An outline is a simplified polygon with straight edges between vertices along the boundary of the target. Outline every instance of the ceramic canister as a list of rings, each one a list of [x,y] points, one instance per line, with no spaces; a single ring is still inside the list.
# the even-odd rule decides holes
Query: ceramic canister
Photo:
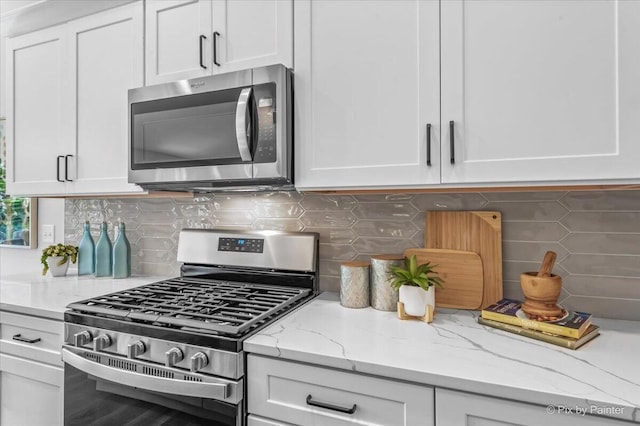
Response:
[[[353,261],[349,262],[341,263],[341,276],[340,299],[341,305],[350,308],[362,308],[370,306],[369,270],[370,266],[368,262]]]
[[[396,311],[398,299],[398,292],[391,287],[391,283],[393,276],[390,270],[391,266],[403,266],[404,254],[381,254],[371,256],[371,275],[370,290],[371,306],[375,309],[385,311]]]

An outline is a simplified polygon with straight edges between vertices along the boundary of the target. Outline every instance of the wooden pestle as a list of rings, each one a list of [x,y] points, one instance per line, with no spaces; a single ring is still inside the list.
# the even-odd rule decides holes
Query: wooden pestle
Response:
[[[537,277],[547,277],[551,276],[551,272],[553,268],[557,256],[554,251],[546,251],[542,264],[537,274]]]

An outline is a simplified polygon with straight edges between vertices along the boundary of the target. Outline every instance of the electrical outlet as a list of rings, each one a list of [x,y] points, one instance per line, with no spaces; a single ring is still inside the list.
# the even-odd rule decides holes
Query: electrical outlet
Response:
[[[54,233],[55,229],[55,225],[44,225],[43,223],[42,228],[42,241],[45,243],[53,243],[54,241],[55,234]]]

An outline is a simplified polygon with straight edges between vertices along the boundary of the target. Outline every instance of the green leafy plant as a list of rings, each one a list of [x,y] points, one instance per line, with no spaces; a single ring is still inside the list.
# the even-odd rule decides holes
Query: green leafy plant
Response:
[[[58,267],[62,265],[70,259],[72,263],[76,264],[78,252],[78,247],[71,245],[66,245],[61,243],[57,243],[59,244],[49,246],[42,251],[41,262],[43,268],[42,275],[46,274],[49,268],[47,261],[48,258],[51,257],[61,256],[62,257],[57,263]]]
[[[404,262],[404,267],[391,267],[390,269],[394,277],[390,285],[397,291],[402,285],[418,286],[426,290],[435,285],[442,288],[445,280],[435,275],[439,274],[433,270],[438,265],[433,265],[429,262],[417,266],[417,259],[415,254],[409,258],[405,257]]]

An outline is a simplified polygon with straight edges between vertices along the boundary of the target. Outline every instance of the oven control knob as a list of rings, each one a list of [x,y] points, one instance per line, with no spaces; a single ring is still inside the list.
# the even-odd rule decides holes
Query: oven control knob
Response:
[[[190,371],[192,372],[196,372],[202,369],[207,366],[208,362],[208,358],[207,357],[204,353],[200,352],[197,353],[191,357],[191,364]]]
[[[127,357],[132,359],[144,353],[146,349],[145,344],[141,341],[139,340],[131,344],[127,345]]]
[[[112,342],[108,335],[104,334],[106,335],[101,335],[97,337],[93,340],[94,350],[95,351],[100,351],[110,346]]]
[[[182,351],[178,348],[174,347],[165,353],[166,360],[165,358],[165,364],[168,368],[173,366],[182,360],[184,356]]]
[[[79,347],[87,344],[91,342],[92,340],[92,336],[90,332],[85,330],[85,331],[80,332],[73,335],[73,340],[74,346]]]

